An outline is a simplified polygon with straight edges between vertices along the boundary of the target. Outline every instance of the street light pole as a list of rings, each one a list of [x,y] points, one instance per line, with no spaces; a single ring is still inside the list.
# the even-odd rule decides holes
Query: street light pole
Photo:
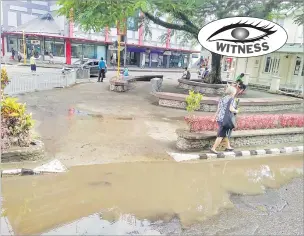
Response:
[[[126,67],[127,53],[127,32],[124,37],[124,47],[125,45],[124,52],[124,67]]]

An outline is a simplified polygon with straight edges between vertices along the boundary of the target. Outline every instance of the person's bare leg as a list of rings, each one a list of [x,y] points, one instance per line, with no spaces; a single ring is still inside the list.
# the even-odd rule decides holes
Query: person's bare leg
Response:
[[[223,139],[223,137],[217,137],[213,146],[211,150],[215,152],[217,152],[216,149],[219,145]]]
[[[226,140],[227,148],[228,149],[233,149],[230,144],[229,138],[225,138],[228,140]]]

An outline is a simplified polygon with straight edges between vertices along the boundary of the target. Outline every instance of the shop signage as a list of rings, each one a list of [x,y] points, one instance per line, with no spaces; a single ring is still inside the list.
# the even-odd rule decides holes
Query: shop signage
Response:
[[[119,49],[113,45],[109,45],[109,50],[112,51],[116,51]],[[124,50],[124,47],[120,47],[120,51]]]
[[[31,40],[31,42],[30,40],[31,44],[36,45],[40,45],[40,40]]]

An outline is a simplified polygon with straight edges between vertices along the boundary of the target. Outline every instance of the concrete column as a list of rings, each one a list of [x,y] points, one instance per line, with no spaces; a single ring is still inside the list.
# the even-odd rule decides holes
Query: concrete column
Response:
[[[248,85],[249,83],[250,78],[249,77],[249,73],[244,73],[244,77],[243,81],[245,85]]]
[[[280,85],[280,81],[281,77],[277,76],[272,76],[271,80],[271,84],[269,92],[275,92],[279,91]]]

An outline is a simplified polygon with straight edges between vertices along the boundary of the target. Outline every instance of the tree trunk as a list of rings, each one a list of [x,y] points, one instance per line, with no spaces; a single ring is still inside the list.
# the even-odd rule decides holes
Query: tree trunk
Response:
[[[211,67],[211,71],[207,76],[205,80],[207,83],[214,84],[220,84],[221,82],[221,58],[222,56],[218,54],[211,52],[212,58]]]

